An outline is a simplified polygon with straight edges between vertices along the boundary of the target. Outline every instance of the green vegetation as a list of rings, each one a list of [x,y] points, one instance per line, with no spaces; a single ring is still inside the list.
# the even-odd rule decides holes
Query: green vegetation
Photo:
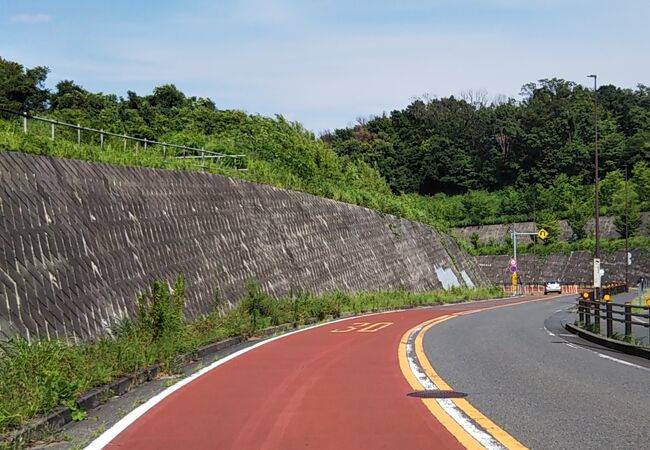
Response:
[[[300,191],[369,208],[446,229],[453,226],[480,225],[532,220],[548,223],[567,218],[577,240],[586,238],[585,225],[593,210],[593,92],[572,82],[552,78],[523,86],[521,101],[501,98],[489,103],[485,93],[468,92],[460,98],[418,99],[403,109],[361,122],[354,127],[327,132],[319,139],[300,125],[280,117],[268,118],[233,110],[221,110],[208,98],[188,97],[171,84],[156,87],[150,95],[141,96],[130,90],[125,98],[87,91],[69,79],[58,83],[52,92],[44,87],[48,69],[43,67],[28,68],[0,59],[0,107],[31,112],[59,120],[151,140],[194,147],[229,154],[246,154],[247,173],[205,162],[203,170]],[[600,109],[598,117],[601,157],[601,213],[618,217],[617,229],[624,234],[623,222],[627,213],[630,235],[639,234],[639,212],[650,210],[650,88],[640,84],[636,90],[601,85],[598,92]],[[175,159],[171,149],[164,158],[162,148],[137,149],[130,146],[125,151],[121,140],[108,137],[104,151],[98,150],[98,137],[82,136],[82,145],[76,145],[74,131],[57,131],[57,140],[51,142],[49,126],[30,123],[30,135],[24,136],[18,119],[0,113],[0,149],[133,165],[197,171],[197,165]],[[629,208],[624,208],[626,166],[629,170]]]
[[[445,210],[440,219],[452,226],[475,225],[535,220],[544,212],[563,218],[571,218],[577,238],[582,238],[581,218],[593,199],[594,93],[576,83],[554,78],[524,85],[521,93],[522,101],[500,98],[488,103],[486,93],[468,93],[459,98],[417,99],[405,108],[365,120],[350,128],[336,130],[321,137],[341,155],[362,159],[380,171],[394,192],[415,193],[433,196],[434,210]],[[623,175],[627,164],[632,169],[630,190],[639,195],[630,201],[637,210],[650,210],[650,172],[647,163],[650,159],[650,88],[641,84],[634,90],[607,85],[598,88],[598,124],[600,143],[603,215],[622,215]]]
[[[638,338],[632,335],[627,335],[617,332],[613,332],[610,339],[620,341],[639,347],[649,347],[645,342],[645,338]],[[585,322],[579,321],[575,321],[574,324],[577,328],[580,328],[594,334],[601,335],[601,327],[594,324],[585,325]]]
[[[57,127],[55,141],[50,140],[50,125],[29,121],[27,136],[23,132],[20,118],[0,112],[0,149],[128,165],[185,170],[203,170],[288,189],[296,190],[439,226],[438,216],[420,196],[395,195],[378,172],[365,162],[337,155],[335,151],[297,123],[287,121],[281,116],[269,118],[233,110],[219,110],[210,99],[187,97],[172,85],[158,86],[148,97],[129,92],[127,98],[88,92],[71,81],[61,81],[51,93],[43,87],[47,68],[25,69],[19,64],[0,59],[0,72],[15,81],[15,86],[0,84],[0,107],[32,113],[65,122],[150,140],[193,147],[228,154],[245,154],[247,172],[242,172],[210,162],[205,162],[202,168],[188,161],[175,159],[178,154],[170,149],[164,155],[161,146],[149,146],[146,151],[129,143],[125,149],[122,139],[106,137],[103,151],[99,147],[99,136],[82,133],[81,145],[77,145],[76,131]]]
[[[288,324],[299,326],[312,321],[338,317],[343,313],[362,313],[380,309],[500,297],[504,292],[499,288],[455,288],[424,293],[414,293],[403,291],[348,294],[338,292],[322,295],[314,295],[302,292],[291,292],[286,298],[274,299],[262,292],[257,283],[249,283],[242,301],[238,307],[221,316],[216,307],[213,313],[188,324],[183,318],[184,290],[183,278],[179,276],[173,287],[159,281],[154,281],[149,292],[138,297],[138,318],[133,321],[124,321],[114,327],[114,337],[76,345],[57,340],[46,340],[29,343],[21,339],[0,343],[0,434],[13,429],[36,415],[45,413],[60,405],[70,406],[77,420],[83,419],[85,413],[76,408],[75,398],[81,393],[94,387],[108,383],[127,373],[161,362],[165,373],[175,372],[179,354],[191,354],[203,345],[234,336],[253,336],[262,329],[273,325]],[[220,306],[218,297],[215,306]]]
[[[570,242],[560,241],[544,244],[542,244],[538,239],[537,243],[531,242],[527,244],[518,242],[517,250],[519,254],[533,253],[539,255],[546,256],[553,253],[568,253],[574,251],[593,251],[595,247],[595,241],[592,237],[577,241]],[[467,244],[464,240],[458,239],[459,243],[465,251],[475,256],[496,255],[501,255],[512,254],[512,242],[508,242],[503,244],[482,244],[478,243],[476,246]],[[605,253],[611,253],[625,249],[625,239],[612,239],[610,240],[601,240],[601,251]],[[650,251],[650,237],[646,236],[636,236],[630,238],[628,242],[629,248],[640,248]]]

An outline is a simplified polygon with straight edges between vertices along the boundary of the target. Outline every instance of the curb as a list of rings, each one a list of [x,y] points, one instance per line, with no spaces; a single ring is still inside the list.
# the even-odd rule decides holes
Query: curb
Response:
[[[565,329],[570,332],[577,335],[582,338],[593,343],[612,349],[628,354],[648,359],[650,359],[650,349],[634,345],[629,343],[608,338],[582,329],[568,323],[565,324]]]

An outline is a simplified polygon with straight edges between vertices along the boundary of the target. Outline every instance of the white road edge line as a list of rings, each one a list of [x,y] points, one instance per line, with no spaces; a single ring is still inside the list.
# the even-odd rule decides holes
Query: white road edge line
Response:
[[[437,402],[446,413],[451,417],[466,431],[475,439],[488,450],[505,449],[496,439],[486,432],[475,425],[472,420],[449,399],[436,399]],[[437,390],[439,389],[420,367],[413,347],[412,338],[420,332],[425,325],[419,327],[410,335],[406,345],[408,362],[412,373],[425,390]]]
[[[642,366],[626,361],[603,354],[596,352],[595,352],[599,357],[624,365],[636,368],[647,371],[650,371],[650,369],[646,367]]]
[[[396,310],[369,314],[361,316],[348,317],[318,324],[267,339],[229,355],[216,361],[164,390],[130,412],[88,445],[84,450],[99,450],[103,448],[123,431],[156,405],[174,392],[215,368],[235,358],[255,349],[279,339],[316,328],[332,324],[343,321],[350,320],[382,314],[402,312],[407,310]]]
[[[650,372],[650,368],[632,363],[627,361],[612,357],[582,346],[583,345],[575,345],[567,341],[566,345],[576,349],[580,349],[588,351],[595,354],[600,357],[629,367],[633,367],[639,369]],[[566,337],[578,337],[573,334],[560,334],[557,336]],[[547,330],[547,332],[551,332]]]

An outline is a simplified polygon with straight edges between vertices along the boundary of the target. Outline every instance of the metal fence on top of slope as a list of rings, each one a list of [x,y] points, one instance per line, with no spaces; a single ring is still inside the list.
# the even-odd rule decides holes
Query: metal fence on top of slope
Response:
[[[52,119],[38,116],[25,112],[20,112],[0,107],[0,112],[10,116],[20,117],[22,122],[22,129],[25,134],[32,132],[42,135],[46,133],[53,142],[56,138],[74,142],[78,145],[85,144],[91,144],[98,145],[101,151],[107,147],[120,148],[125,152],[133,150],[136,154],[140,151],[150,151],[158,148],[164,160],[194,160],[199,167],[205,167],[208,162],[212,162],[219,166],[231,167],[241,171],[246,171],[246,155],[221,153],[203,149],[131,136],[124,134],[67,123]],[[35,129],[33,124],[45,125],[45,127],[41,126]]]

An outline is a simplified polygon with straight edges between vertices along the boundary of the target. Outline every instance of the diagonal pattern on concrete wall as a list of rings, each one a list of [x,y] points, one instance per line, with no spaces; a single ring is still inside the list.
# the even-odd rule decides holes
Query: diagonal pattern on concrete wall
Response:
[[[486,282],[473,259],[462,253],[453,240],[430,227],[358,207],[309,195],[202,173],[123,167],[0,151],[0,336],[22,335],[31,338],[74,336],[81,338],[101,335],[117,320],[135,313],[135,298],[155,277],[172,282],[179,272],[186,276],[187,316],[191,318],[212,310],[216,291],[230,306],[240,299],[247,279],[257,279],[265,291],[279,297],[292,288],[311,292],[404,289],[419,291],[443,287],[435,272],[451,271],[460,284]]]

